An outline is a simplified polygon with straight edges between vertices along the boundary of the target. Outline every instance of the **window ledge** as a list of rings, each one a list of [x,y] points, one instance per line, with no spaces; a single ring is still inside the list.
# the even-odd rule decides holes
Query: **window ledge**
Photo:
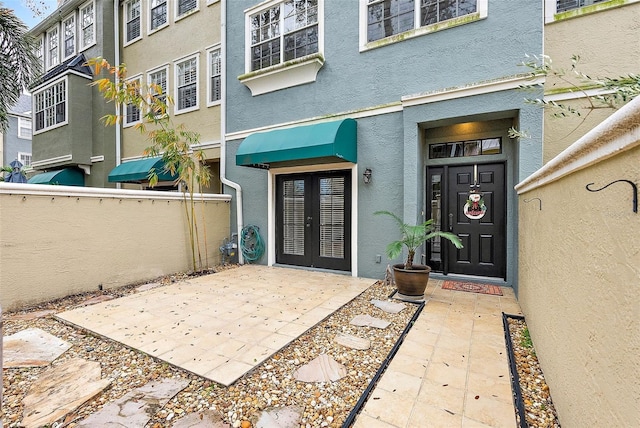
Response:
[[[547,24],[555,22],[559,22],[575,18],[600,12],[638,2],[638,0],[612,0],[580,7],[561,12],[556,13],[551,17],[546,17],[546,22]]]
[[[363,52],[403,41],[409,39],[433,33],[466,24],[479,21],[486,18],[486,14],[480,12],[476,12],[471,14],[465,15],[430,25],[418,28],[366,43],[360,47],[360,52]]]
[[[314,82],[320,69],[324,64],[324,58],[322,54],[318,53],[310,55],[263,69],[251,72],[238,76],[238,80],[250,89],[253,96],[271,92],[308,83]]]

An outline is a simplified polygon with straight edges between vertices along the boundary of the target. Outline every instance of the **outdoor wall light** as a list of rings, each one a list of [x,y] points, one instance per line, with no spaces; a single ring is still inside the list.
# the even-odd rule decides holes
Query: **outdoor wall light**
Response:
[[[371,168],[366,168],[363,174],[363,181],[365,184],[369,184],[371,182],[372,176],[372,172]]]

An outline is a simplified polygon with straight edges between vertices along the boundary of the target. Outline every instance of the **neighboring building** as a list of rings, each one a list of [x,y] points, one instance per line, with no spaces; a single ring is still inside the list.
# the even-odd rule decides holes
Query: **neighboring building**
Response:
[[[120,2],[122,61],[127,67],[127,79],[139,81],[141,85],[153,84],[162,89],[163,95],[169,95],[175,103],[169,106],[169,114],[176,125],[183,124],[187,130],[198,132],[200,136],[200,144],[195,147],[204,151],[211,173],[211,184],[203,191],[211,193],[221,193],[221,185],[219,180],[221,96],[221,56],[220,52],[221,32],[220,18],[221,4],[220,0],[127,0]],[[142,134],[134,126],[141,121],[141,112],[133,106],[127,106],[123,114],[121,167],[112,171],[109,180],[147,185],[148,160],[142,159],[144,150],[149,144],[147,136]],[[159,183],[160,187],[171,187],[173,183]],[[127,171],[139,171],[133,175]]]
[[[268,248],[262,263],[334,269],[365,277],[382,277],[389,262],[384,254],[386,243],[399,238],[396,226],[390,220],[372,215],[376,210],[392,210],[411,223],[432,217],[441,228],[459,234],[465,246],[461,252],[435,242],[416,258],[450,277],[478,277],[501,284],[516,286],[518,259],[517,202],[513,186],[542,165],[541,140],[510,140],[508,130],[512,127],[542,136],[542,110],[524,102],[519,85],[527,83],[518,64],[528,55],[543,52],[543,2],[526,0],[503,1],[471,0],[417,2],[413,0],[386,1],[274,0],[226,1],[226,39],[226,177],[242,186],[244,223],[258,225]],[[464,206],[470,191],[481,191],[487,210],[481,219],[466,217]]]
[[[16,159],[23,164],[24,169],[29,169],[31,164],[32,148],[31,95],[22,94],[14,106],[8,110],[8,126],[7,130],[4,134],[0,133],[0,157],[3,166],[7,166]]]
[[[601,92],[593,88],[584,88],[584,82],[580,82],[571,72],[571,56],[579,55],[578,70],[594,78],[606,77],[615,78],[631,74],[637,74],[640,69],[640,37],[638,33],[638,22],[640,22],[640,0],[545,0],[545,25],[544,38],[545,54],[551,58],[555,67],[568,71],[566,76],[569,82],[550,77],[545,84],[545,100],[567,104],[581,111],[581,116],[572,116],[561,118],[553,118],[550,112],[545,115],[544,130],[544,162],[546,163],[613,113],[613,108],[605,108],[596,102],[597,109],[590,109],[590,103],[587,99],[587,95],[595,95]]]
[[[118,0],[67,0],[29,32],[37,41],[37,53],[43,64],[44,73],[38,82],[30,88],[33,99],[33,151],[32,168],[45,173],[32,177],[29,183],[54,183],[104,187],[115,186],[107,181],[109,171],[115,166],[116,140],[116,128],[106,126],[99,120],[105,115],[114,113],[113,104],[107,104],[96,87],[90,86],[94,77],[91,69],[84,64],[88,59],[100,56],[113,63],[116,58],[116,40],[114,36],[114,3]],[[69,183],[66,177],[74,177]]]

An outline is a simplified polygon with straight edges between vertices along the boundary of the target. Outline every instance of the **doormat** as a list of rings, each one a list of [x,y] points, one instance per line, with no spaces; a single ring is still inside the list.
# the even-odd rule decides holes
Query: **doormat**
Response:
[[[470,292],[476,293],[502,296],[503,294],[499,286],[487,284],[483,284],[470,282],[456,281],[447,280],[442,284],[442,289],[446,289],[450,290]]]

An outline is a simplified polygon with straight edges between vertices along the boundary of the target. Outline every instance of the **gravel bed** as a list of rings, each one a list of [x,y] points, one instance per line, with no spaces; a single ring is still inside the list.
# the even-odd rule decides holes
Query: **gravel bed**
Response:
[[[526,326],[525,320],[511,318],[507,318],[511,338],[513,346],[513,354],[518,374],[522,397],[524,403],[526,424],[532,428],[552,428],[560,427],[556,411],[553,405],[548,385],[545,380]],[[520,423],[519,416],[516,412],[516,417]]]
[[[255,425],[261,411],[273,407],[293,405],[303,409],[301,427],[341,427],[417,309],[417,305],[410,304],[399,314],[388,314],[369,304],[371,299],[385,300],[395,289],[379,281],[359,296],[318,324],[229,387],[225,387],[115,342],[65,324],[49,316],[28,320],[9,320],[11,316],[44,310],[61,312],[75,308],[88,298],[106,294],[119,297],[137,292],[138,284],[120,288],[71,296],[16,312],[3,314],[5,336],[30,328],[40,328],[71,343],[72,347],[52,364],[58,364],[70,358],[78,357],[100,362],[104,378],[113,379],[110,387],[56,424],[56,428],[69,427],[135,388],[157,379],[172,378],[188,379],[190,384],[153,415],[147,427],[158,428],[172,426],[173,422],[191,413],[209,409],[219,412],[224,420],[234,427]],[[525,406],[527,424],[531,427],[559,427],[558,419],[532,345],[525,335],[525,321],[509,318],[509,328]],[[45,368],[5,368],[3,377],[2,423],[7,427],[19,427],[23,412],[22,401],[30,388]],[[307,384],[293,380],[293,371],[324,352],[347,367],[348,375],[338,382]],[[367,351],[353,350],[336,344],[333,340],[337,333],[354,334],[371,340],[373,346]],[[357,314],[367,314],[393,322],[386,330],[351,326],[348,322]],[[156,279],[164,287],[189,277],[184,273]],[[211,273],[236,266],[224,266],[204,273]]]
[[[136,292],[136,286],[128,286],[120,289],[69,297],[18,312],[4,314],[4,336],[29,328],[40,328],[71,343],[72,347],[53,363],[58,364],[66,359],[78,357],[100,362],[104,378],[112,379],[111,386],[65,419],[57,422],[58,426],[72,427],[80,420],[131,390],[152,380],[164,378],[181,378],[190,380],[189,385],[153,416],[147,427],[170,427],[174,421],[188,414],[207,409],[217,410],[226,422],[237,428],[243,421],[256,422],[260,411],[277,406],[294,405],[303,408],[302,427],[340,427],[370,382],[417,309],[417,305],[407,303],[407,308],[398,314],[388,314],[370,304],[371,299],[385,300],[394,288],[379,281],[359,296],[318,324],[229,387],[225,387],[173,366],[140,352],[57,321],[51,316],[29,320],[8,320],[13,315],[50,309],[60,312],[76,307],[89,297],[105,294],[121,296]],[[19,427],[23,412],[22,399],[44,368],[6,368],[4,372],[3,421],[6,427]],[[327,354],[347,367],[347,376],[337,382],[307,384],[293,379],[293,371],[322,353]],[[352,334],[370,339],[373,345],[367,351],[353,350],[336,344],[333,339],[339,333]],[[357,314],[367,314],[390,321],[391,325],[385,330],[350,325],[349,321]],[[183,279],[185,275],[176,275],[159,280],[166,286]]]

